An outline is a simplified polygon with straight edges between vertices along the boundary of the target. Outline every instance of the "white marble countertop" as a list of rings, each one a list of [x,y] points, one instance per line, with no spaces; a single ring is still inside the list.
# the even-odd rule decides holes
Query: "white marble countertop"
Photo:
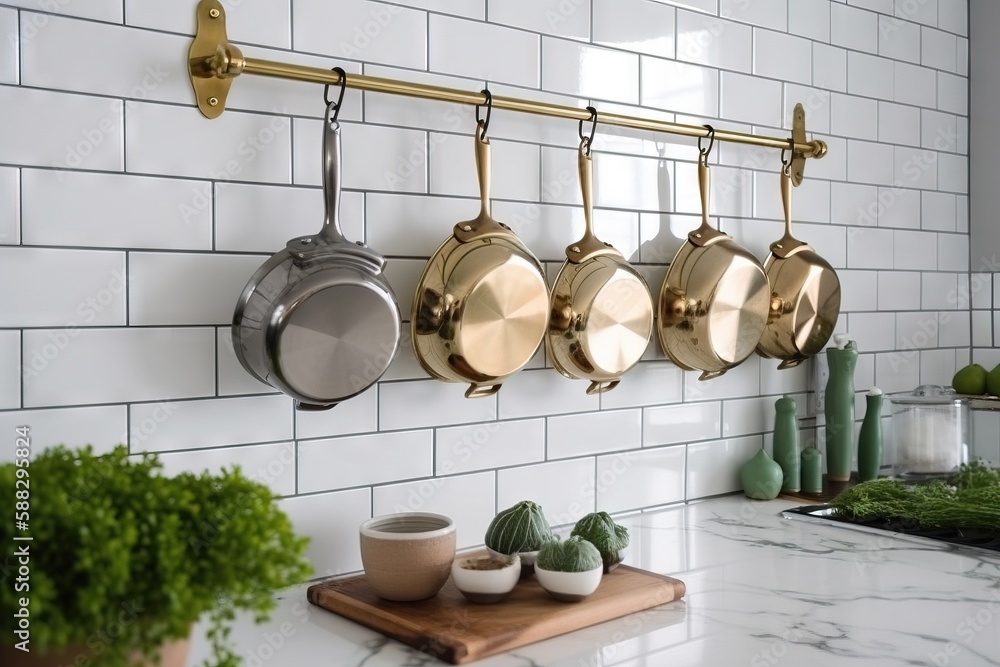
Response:
[[[879,667],[929,665],[963,667],[1000,666],[1000,555],[888,535],[781,519],[780,510],[802,504],[782,500],[759,502],[733,495],[638,515],[623,521],[633,534],[626,563],[683,579],[688,589],[683,600],[528,646],[474,663],[486,667],[726,666],[747,665],[751,667],[868,665]],[[267,625],[239,621],[232,634],[247,667],[306,667],[314,665],[381,667],[411,667],[446,664],[308,603],[303,586],[281,592],[279,607]],[[189,665],[198,665],[208,652],[204,639],[196,636]]]

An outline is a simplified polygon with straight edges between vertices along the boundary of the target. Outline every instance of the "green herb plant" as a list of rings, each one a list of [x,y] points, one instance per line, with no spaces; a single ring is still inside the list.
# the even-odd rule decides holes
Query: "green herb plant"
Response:
[[[539,552],[536,565],[544,570],[563,572],[586,572],[603,566],[601,554],[595,546],[580,535],[570,537],[564,541],[554,541],[544,544]]]
[[[604,563],[605,571],[608,571],[623,560],[621,552],[629,545],[629,532],[627,527],[616,524],[607,512],[595,512],[585,516],[578,521],[572,531],[571,536],[578,535],[595,546],[600,553]]]
[[[838,515],[861,520],[878,519],[895,519],[913,522],[925,528],[952,527],[971,531],[1000,532],[1000,471],[992,469],[979,462],[962,465],[957,473],[949,480],[936,480],[916,485],[889,479],[881,479],[864,482],[842,492],[831,502]]]
[[[184,473],[167,478],[155,454],[131,456],[123,445],[100,457],[89,447],[76,451],[60,446],[46,449],[30,462],[30,504],[31,564],[30,593],[16,592],[13,585],[0,586],[0,610],[5,641],[13,643],[17,597],[30,597],[31,652],[58,651],[78,646],[91,664],[124,667],[139,653],[152,663],[161,644],[189,636],[191,625],[207,612],[213,658],[204,664],[231,667],[241,664],[227,637],[236,611],[247,611],[260,623],[274,607],[274,590],[306,580],[312,571],[304,555],[308,540],[296,536],[288,517],[279,509],[269,488],[248,479],[237,469],[225,469],[218,475]],[[0,489],[5,503],[14,498],[15,465],[0,465]],[[13,544],[12,506],[0,523],[0,542]]]

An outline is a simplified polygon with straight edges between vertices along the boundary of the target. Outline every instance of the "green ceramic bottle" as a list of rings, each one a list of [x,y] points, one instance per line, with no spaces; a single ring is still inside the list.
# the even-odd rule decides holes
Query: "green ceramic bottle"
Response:
[[[883,439],[881,418],[883,395],[879,388],[873,387],[866,396],[866,411],[859,434],[858,447],[858,469],[860,481],[876,480],[881,466],[883,447]]]
[[[776,400],[775,405],[776,410],[773,441],[773,457],[782,469],[783,475],[782,491],[791,492],[800,492],[800,467],[799,432],[796,417],[797,405],[794,399],[786,395]]]
[[[830,374],[825,393],[825,405],[826,453],[828,478],[832,481],[849,481],[854,455],[854,402],[855,398],[854,373],[858,355],[856,344],[843,334],[836,334],[834,338],[836,347],[831,347],[826,350]]]
[[[822,467],[822,453],[817,447],[808,447],[802,450],[801,457],[801,489],[803,492],[819,494],[823,492]]]

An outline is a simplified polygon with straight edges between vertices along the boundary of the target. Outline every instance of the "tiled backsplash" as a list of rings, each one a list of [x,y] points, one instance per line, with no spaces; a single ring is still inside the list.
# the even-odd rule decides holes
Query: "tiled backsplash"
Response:
[[[225,114],[210,122],[196,110],[186,72],[195,2],[0,0],[0,282],[0,434],[27,423],[38,446],[59,442],[160,452],[169,471],[238,464],[279,493],[300,530],[313,536],[312,556],[320,574],[359,569],[356,526],[372,514],[423,508],[455,516],[462,546],[478,543],[494,511],[527,496],[541,502],[553,523],[566,523],[595,508],[626,512],[734,491],[739,465],[770,440],[774,399],[786,392],[797,398],[806,441],[817,431],[809,365],[779,373],[775,362],[755,358],[708,384],[666,362],[654,338],[641,364],[612,392],[594,397],[550,368],[542,352],[494,398],[465,400],[462,386],[429,380],[405,344],[381,383],[327,413],[294,413],[291,401],[248,376],[231,350],[229,324],[238,294],[256,267],[292,237],[316,231],[322,219],[319,148],[323,89],[315,85],[247,76],[235,80]],[[803,102],[813,136],[829,142],[829,156],[806,164],[806,182],[794,192],[795,231],[838,269],[844,289],[840,326],[859,342],[858,389],[908,390],[922,382],[946,383],[996,324],[989,283],[969,274],[967,171],[967,13],[965,0],[413,0],[391,3],[350,0],[225,0],[230,35],[248,55],[475,90],[487,82],[494,93],[778,136],[787,134],[793,104]],[[473,166],[473,108],[348,90],[343,112],[345,231],[389,256],[387,272],[406,318],[422,264],[458,221],[473,216],[478,206]],[[699,218],[694,144],[688,139],[600,127],[596,143],[596,231],[638,265],[656,293],[670,259]],[[554,276],[583,223],[575,168],[576,122],[497,111],[492,120],[494,216],[512,225]],[[713,153],[713,215],[761,259],[781,233],[777,151],[719,143]]]

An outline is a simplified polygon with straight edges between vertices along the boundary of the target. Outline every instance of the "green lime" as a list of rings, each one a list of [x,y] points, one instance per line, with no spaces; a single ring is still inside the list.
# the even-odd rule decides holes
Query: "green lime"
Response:
[[[1000,396],[1000,364],[999,364],[989,372],[986,377],[986,389],[990,395]]]
[[[956,372],[953,378],[952,385],[956,392],[960,394],[981,395],[986,393],[988,386],[988,377],[995,375],[996,388],[1000,389],[1000,365],[989,374],[980,364],[971,364]]]

